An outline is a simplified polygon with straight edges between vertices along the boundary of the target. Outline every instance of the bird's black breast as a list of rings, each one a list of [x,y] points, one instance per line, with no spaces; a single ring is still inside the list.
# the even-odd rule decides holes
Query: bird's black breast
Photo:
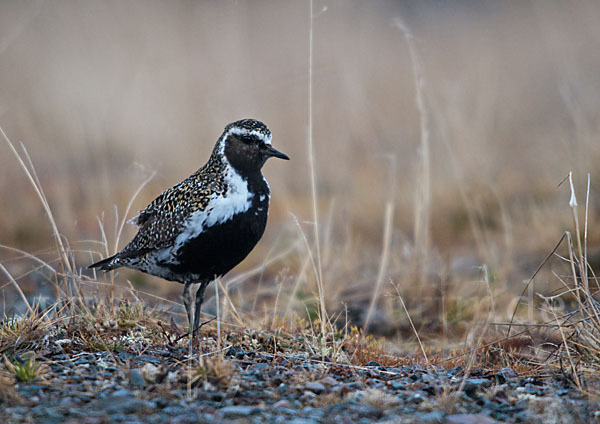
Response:
[[[252,204],[247,211],[233,215],[231,219],[214,225],[205,229],[198,235],[185,241],[178,250],[174,261],[166,265],[176,275],[181,276],[178,280],[184,282],[192,276],[199,281],[209,281],[225,274],[242,261],[256,245],[262,236],[265,230],[268,212],[269,194],[268,189],[266,185],[253,192]]]

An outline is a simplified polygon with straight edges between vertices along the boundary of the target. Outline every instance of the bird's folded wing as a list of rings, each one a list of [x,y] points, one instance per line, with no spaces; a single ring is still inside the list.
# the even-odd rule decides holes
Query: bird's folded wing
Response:
[[[189,181],[185,180],[180,183],[168,189],[155,199],[135,217],[130,220],[139,227],[138,233],[123,250],[119,256],[124,257],[135,257],[152,250],[168,247],[173,245],[177,237],[183,229],[187,220],[194,211],[202,210],[207,207],[210,199],[206,191],[200,192],[196,190],[190,190]]]

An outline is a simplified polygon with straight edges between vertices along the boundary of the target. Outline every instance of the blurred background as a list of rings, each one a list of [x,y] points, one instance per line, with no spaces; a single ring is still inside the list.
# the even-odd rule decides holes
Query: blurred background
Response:
[[[321,262],[325,301],[332,320],[368,326],[374,333],[407,338],[411,333],[400,296],[423,337],[460,337],[478,320],[507,321],[524,284],[572,222],[569,185],[556,186],[572,170],[582,215],[588,171],[591,175],[589,246],[591,265],[600,265],[600,196],[597,189],[600,178],[600,3],[593,1],[376,1],[315,1],[313,15],[313,136]],[[231,299],[250,325],[268,316],[316,316],[318,302],[314,268],[307,249],[316,254],[308,148],[309,38],[309,2],[245,1],[194,2],[186,1],[1,1],[0,6],[0,124],[15,145],[22,142],[30,156],[59,228],[84,275],[96,278],[84,267],[124,246],[136,229],[126,224],[119,239],[119,222],[204,164],[225,124],[249,116],[263,121],[273,130],[273,145],[293,158],[290,162],[270,161],[263,169],[273,192],[267,233],[250,257],[222,280]],[[31,259],[11,247],[33,254],[52,265],[57,256],[47,215],[7,142],[0,142],[0,261],[28,295],[53,298],[53,281]],[[136,272],[120,271],[114,280],[178,302],[182,286]],[[536,293],[551,294],[561,283],[551,272],[559,263],[549,266],[537,278],[528,299],[535,303]],[[19,309],[14,287],[3,273],[0,282],[4,312]],[[153,174],[152,178],[126,208],[137,189]],[[529,313],[522,319],[542,319]]]

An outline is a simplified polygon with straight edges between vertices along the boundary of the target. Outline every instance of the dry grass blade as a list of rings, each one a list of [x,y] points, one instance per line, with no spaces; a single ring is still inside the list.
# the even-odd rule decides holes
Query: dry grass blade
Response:
[[[313,130],[313,60],[314,56],[313,52],[314,38],[314,11],[313,13],[314,0],[310,0],[309,5],[309,51],[308,57],[309,61],[308,72],[308,134],[307,141],[312,200],[313,228],[313,233],[316,251],[316,275],[317,285],[319,292],[319,298],[321,322],[322,341],[326,344],[326,329],[325,324],[328,319],[325,304],[325,296],[323,288],[323,279],[321,259],[318,207],[318,198],[315,166],[314,161]]]
[[[400,293],[399,289],[395,284],[394,287],[395,287],[399,299],[405,312],[407,316],[412,329],[417,339],[419,346],[427,364],[428,365],[430,365],[428,357],[426,351],[419,335],[410,316],[403,299]]]
[[[393,229],[393,220],[394,206],[393,202],[387,202],[385,210],[384,225],[383,242],[382,251],[378,273],[376,279],[375,290],[372,297],[365,321],[364,326],[366,331],[369,327],[369,323],[377,302],[388,265],[391,245],[391,241]]]
[[[124,226],[127,221],[127,216],[132,207],[133,203],[138,196],[146,185],[153,179],[156,174],[156,171],[153,171],[150,176],[149,176],[142,182],[134,193],[130,198],[122,217],[120,221],[119,227],[116,233],[114,249],[116,252],[118,249],[119,242]]]
[[[510,337],[510,333],[515,316],[521,300],[524,296],[527,290],[532,283],[535,278],[545,265],[555,253],[558,249],[567,236],[568,232],[565,232],[561,237],[554,247],[542,262],[537,268],[527,282],[524,288],[519,297],[519,300],[515,306],[510,321],[507,331],[507,338]]]
[[[0,132],[22,168],[25,172],[40,200],[48,217],[50,223],[52,227],[53,233],[63,264],[70,273],[72,271],[67,251],[63,243],[51,210],[45,195],[33,168],[29,169],[1,126],[0,127]],[[28,158],[29,163],[32,163],[26,151],[25,152],[25,157]]]
[[[22,290],[17,282],[8,271],[1,263],[0,266],[0,270],[6,275],[21,297],[27,308],[30,313],[34,312],[33,311],[30,304]]]
[[[425,101],[425,78],[423,66],[414,42],[414,37],[410,29],[401,19],[397,18],[395,22],[396,27],[401,30],[408,47],[412,66],[415,91],[415,100],[419,114],[420,124],[420,167],[417,179],[418,183],[415,191],[414,216],[415,260],[415,271],[421,284],[425,282],[425,269],[426,261],[429,255],[431,216],[430,208],[431,200],[431,172],[430,143],[429,114]]]

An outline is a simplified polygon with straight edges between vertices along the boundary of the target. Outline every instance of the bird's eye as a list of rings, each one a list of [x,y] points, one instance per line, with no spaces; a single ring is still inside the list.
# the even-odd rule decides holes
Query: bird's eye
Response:
[[[243,142],[247,144],[252,144],[254,141],[254,137],[253,137],[249,135],[244,135],[240,137]]]

